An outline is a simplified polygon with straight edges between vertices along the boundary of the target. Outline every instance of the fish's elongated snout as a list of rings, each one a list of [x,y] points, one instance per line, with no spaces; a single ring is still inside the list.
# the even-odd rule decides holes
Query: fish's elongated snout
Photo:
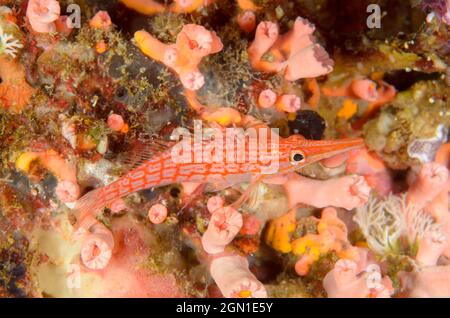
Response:
[[[306,164],[312,163],[338,155],[345,152],[363,148],[365,145],[363,138],[346,138],[348,139],[332,140],[323,140],[315,141],[309,140],[299,141],[299,148],[301,148],[305,155],[306,159]]]

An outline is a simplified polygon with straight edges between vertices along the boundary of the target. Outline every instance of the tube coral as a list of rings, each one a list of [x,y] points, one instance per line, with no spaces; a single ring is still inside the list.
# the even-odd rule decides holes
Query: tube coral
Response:
[[[380,158],[374,153],[370,152],[366,149],[362,149],[350,153],[346,166],[346,173],[356,174],[364,177],[370,187],[376,191],[379,196],[386,196],[393,191],[393,182],[389,170]]]
[[[159,224],[164,222],[167,217],[168,213],[168,211],[166,207],[162,204],[155,204],[149,209],[148,214],[148,219],[154,224]]]
[[[444,166],[440,164],[432,162],[422,165],[420,171],[417,176],[415,180],[408,190],[407,199],[408,204],[412,204],[418,209],[422,209],[428,204],[440,193],[442,188],[447,184],[448,180],[448,169]]]
[[[56,27],[55,22],[59,19],[60,15],[60,6],[58,1],[54,0],[29,0],[26,15],[34,31],[41,33],[48,33],[56,31]]]
[[[269,89],[266,89],[259,94],[258,101],[258,105],[262,108],[268,108],[274,105],[276,101],[277,95],[276,97],[276,93]]]
[[[207,207],[210,213],[213,213],[224,206],[224,201],[222,197],[218,196],[214,196],[210,198],[209,198],[207,202]]]
[[[254,69],[262,72],[275,73],[283,71],[285,79],[289,81],[294,81],[301,78],[312,78],[327,74],[331,72],[333,68],[333,62],[329,57],[323,47],[316,43],[315,39],[312,35],[315,29],[313,25],[301,17],[297,17],[292,30],[280,37],[278,27],[275,23],[264,21],[257,26],[254,40],[248,48],[249,59]]]
[[[114,247],[114,239],[112,234],[110,230],[106,228],[103,224],[99,222],[95,222],[86,234],[84,235],[81,250],[81,259],[84,265],[88,268],[92,270],[101,270],[107,266],[112,256],[112,251]]]
[[[418,251],[416,255],[416,260],[423,266],[433,266],[437,264],[439,258],[443,253],[448,244],[447,236],[438,229],[436,228],[427,232],[424,237],[420,240],[419,245]]]
[[[231,256],[221,256],[212,260],[210,267],[210,273],[223,295],[228,298],[267,298],[267,293],[263,284],[257,280],[255,276],[250,271],[247,259],[238,255],[233,255]]]
[[[403,295],[413,298],[431,298],[450,297],[450,266],[433,266],[424,268],[418,271],[408,272],[400,272],[399,275]]]
[[[356,262],[349,260],[339,260],[335,265],[333,270],[326,275],[323,282],[324,287],[327,292],[329,298],[389,298],[393,291],[391,280],[387,276],[382,277],[378,266],[370,266],[375,270],[371,270],[363,272],[357,269],[357,265]]]
[[[208,30],[202,26],[193,24],[185,24],[177,36],[176,43],[168,45],[163,43],[145,31],[140,31],[136,32],[134,38],[138,46],[144,54],[151,58],[164,64],[175,71],[179,76],[184,87],[189,90],[197,90],[204,85],[204,76],[198,71],[198,66],[203,58],[210,54],[213,54],[221,51],[223,46],[220,40],[214,32]]]
[[[301,105],[301,101],[299,97],[293,94],[285,94],[281,96],[280,96],[276,104],[279,110],[286,112],[293,113],[294,113],[300,109]]]
[[[283,185],[287,193],[289,201],[289,205],[293,207],[300,203],[309,205],[320,208],[328,206],[342,207],[349,210],[364,205],[367,201],[369,197],[370,188],[362,176],[345,176],[340,178],[325,180],[317,180],[311,179],[295,174],[291,174],[285,184]]]
[[[244,31],[248,33],[252,32],[255,29],[256,25],[256,17],[253,11],[245,11],[244,12],[239,14],[237,18],[238,24],[240,28]]]
[[[212,213],[207,230],[202,237],[202,246],[207,253],[212,254],[223,252],[226,245],[230,243],[239,232],[243,223],[242,215],[238,211],[231,207],[222,207]]]

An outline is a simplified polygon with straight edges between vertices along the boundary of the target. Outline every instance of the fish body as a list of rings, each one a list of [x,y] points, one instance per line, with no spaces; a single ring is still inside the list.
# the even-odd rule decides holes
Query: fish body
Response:
[[[333,141],[321,141],[305,140],[302,136],[294,135],[287,138],[277,138],[276,142],[270,142],[264,147],[260,147],[260,143],[256,142],[252,144],[250,138],[244,144],[232,143],[234,159],[229,160],[225,155],[221,161],[213,160],[197,160],[199,151],[205,151],[192,146],[190,160],[181,162],[174,157],[173,147],[159,153],[110,184],[92,191],[85,195],[76,202],[75,208],[79,213],[78,219],[82,220],[89,216],[93,216],[104,207],[122,197],[141,190],[173,184],[189,182],[223,185],[223,188],[245,182],[250,182],[256,179],[269,175],[292,172],[308,164],[351,150],[361,148],[364,144],[361,138],[352,138]],[[208,143],[203,147],[208,147]]]

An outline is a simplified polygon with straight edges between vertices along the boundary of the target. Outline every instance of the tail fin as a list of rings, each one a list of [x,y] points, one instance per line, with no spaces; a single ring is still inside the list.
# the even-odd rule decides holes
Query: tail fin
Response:
[[[100,211],[107,203],[103,195],[103,187],[100,187],[91,191],[87,193],[77,201],[75,205],[75,209],[77,213],[77,223],[76,228],[89,228],[91,222],[97,215]]]

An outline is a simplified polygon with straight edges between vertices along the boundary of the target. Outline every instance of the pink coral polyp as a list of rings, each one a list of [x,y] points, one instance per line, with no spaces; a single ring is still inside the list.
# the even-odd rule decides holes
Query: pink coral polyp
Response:
[[[26,14],[32,27],[34,31],[41,33],[47,33],[56,31],[55,21],[59,19],[60,15],[60,6],[58,1],[54,0],[30,0],[28,4],[27,10]]]

